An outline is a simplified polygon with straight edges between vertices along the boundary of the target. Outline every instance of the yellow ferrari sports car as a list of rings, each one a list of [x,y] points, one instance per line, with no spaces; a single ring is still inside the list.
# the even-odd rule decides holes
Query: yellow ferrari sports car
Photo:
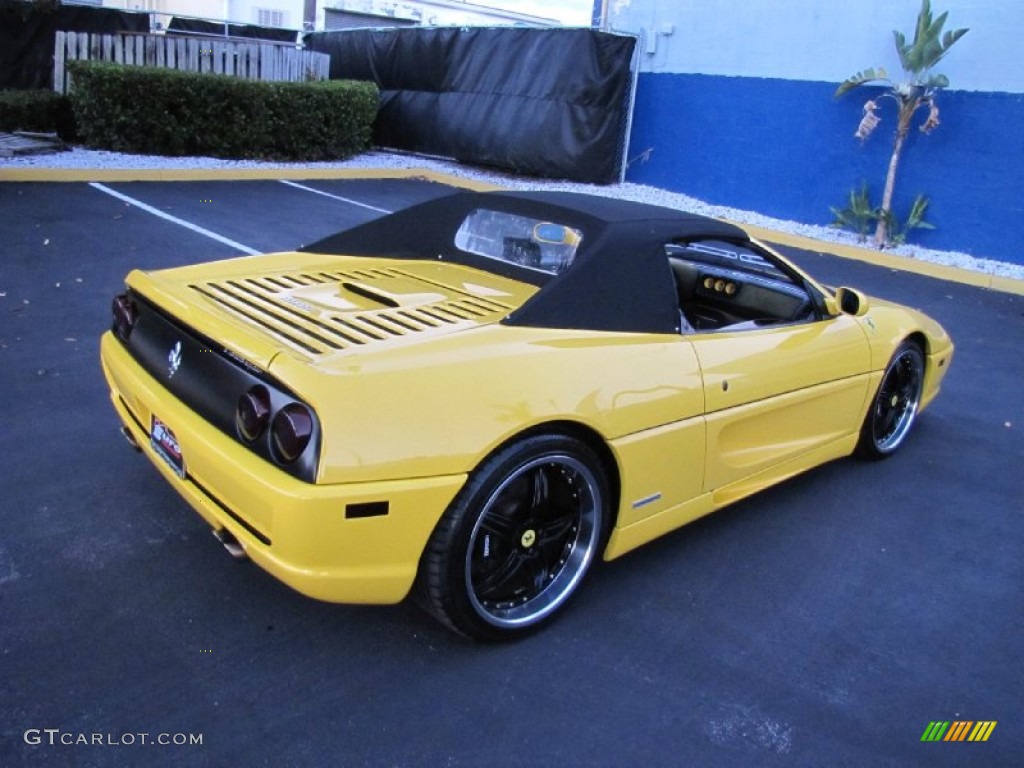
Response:
[[[937,395],[954,347],[938,323],[918,312],[842,288],[832,291],[732,224],[655,206],[568,193],[459,193],[390,214],[295,251],[128,275],[126,291],[113,300],[113,326],[101,339],[102,366],[126,437],[205,520],[232,554],[249,559],[304,595],[340,603],[397,603],[413,593],[433,616],[457,632],[481,640],[513,639],[542,627],[563,609],[597,559],[613,559],[669,531],[813,466],[854,453],[869,459],[886,458],[905,442],[918,414]]]

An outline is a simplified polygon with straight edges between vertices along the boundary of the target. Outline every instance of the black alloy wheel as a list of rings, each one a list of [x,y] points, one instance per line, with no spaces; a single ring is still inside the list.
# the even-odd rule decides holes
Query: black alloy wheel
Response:
[[[857,450],[859,456],[870,459],[880,459],[890,456],[902,445],[916,420],[923,388],[925,366],[923,353],[919,346],[912,342],[904,342],[897,350],[887,367],[863,426]]]
[[[479,466],[446,512],[428,544],[421,563],[419,593],[427,609],[441,621],[462,634],[481,640],[510,640],[537,630],[557,613],[576,590],[599,552],[608,518],[609,495],[601,461],[585,443],[568,436],[542,434],[507,447]]]

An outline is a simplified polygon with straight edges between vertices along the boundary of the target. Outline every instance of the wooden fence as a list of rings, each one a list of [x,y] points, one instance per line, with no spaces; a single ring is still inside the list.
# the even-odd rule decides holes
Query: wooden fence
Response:
[[[128,65],[144,65],[188,71],[233,75],[247,79],[271,81],[327,80],[330,61],[328,54],[303,50],[291,45],[256,42],[224,41],[206,38],[136,34],[105,35],[57,31],[54,64],[54,91],[66,93],[68,86],[67,61],[80,59],[108,61]]]

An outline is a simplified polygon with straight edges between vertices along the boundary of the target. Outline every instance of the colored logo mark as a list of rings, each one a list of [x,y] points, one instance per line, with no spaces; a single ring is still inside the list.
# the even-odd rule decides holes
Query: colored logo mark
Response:
[[[954,742],[970,741],[974,742],[987,741],[995,727],[998,721],[931,721],[921,738],[921,742],[949,741]]]

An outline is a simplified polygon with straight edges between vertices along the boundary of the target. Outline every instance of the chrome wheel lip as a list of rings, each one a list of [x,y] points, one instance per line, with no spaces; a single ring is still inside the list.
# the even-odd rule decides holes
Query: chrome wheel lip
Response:
[[[874,411],[871,424],[873,441],[878,452],[884,454],[892,453],[901,445],[909,432],[918,411],[923,387],[923,360],[920,353],[913,347],[903,350],[891,363],[884,375],[873,405]]]
[[[473,527],[466,552],[464,572],[466,590],[471,606],[478,616],[490,625],[504,629],[523,628],[539,622],[557,610],[574,592],[591,564],[599,542],[603,501],[601,487],[593,470],[580,460],[568,454],[555,453],[535,458],[521,465],[501,481],[487,499]],[[479,537],[489,514],[512,484],[544,467],[557,467],[575,491],[575,521],[568,532],[564,557],[550,576],[547,584],[521,602],[498,606],[480,597],[473,575],[473,566]],[[532,542],[532,537],[524,537],[524,547],[527,541]]]

